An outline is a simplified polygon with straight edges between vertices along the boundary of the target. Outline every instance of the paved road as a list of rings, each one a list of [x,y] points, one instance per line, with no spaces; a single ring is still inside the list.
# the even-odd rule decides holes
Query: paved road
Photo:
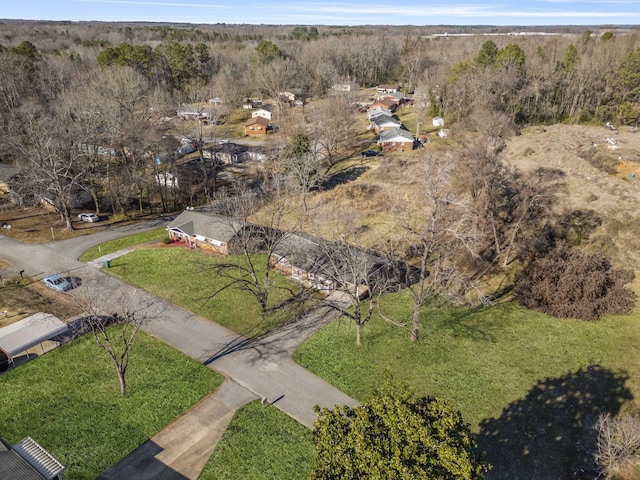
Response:
[[[332,407],[336,404],[356,405],[358,402],[293,362],[291,355],[299,345],[313,333],[338,316],[337,305],[344,301],[337,293],[330,296],[325,303],[301,318],[259,338],[247,339],[221,326],[144,292],[136,291],[136,299],[141,304],[152,303],[163,312],[145,326],[144,330],[223,374],[234,383],[232,388],[227,385],[204,402],[204,406],[191,412],[197,420],[197,429],[186,420],[172,424],[103,475],[103,480],[119,478],[135,478],[139,480],[158,478],[198,478],[193,468],[186,465],[204,465],[231,417],[229,411],[254,398],[263,398],[311,429],[315,419],[314,406]],[[58,272],[76,275],[82,279],[82,284],[73,294],[80,295],[91,290],[92,286],[98,284],[115,299],[121,292],[130,292],[133,287],[103,273],[98,266],[103,263],[83,264],[76,259],[82,251],[103,241],[159,226],[163,222],[153,222],[134,227],[125,227],[88,236],[40,245],[25,244],[6,238],[0,238],[0,258],[10,263],[10,271],[14,272],[23,269],[32,277]],[[222,416],[220,421],[211,423],[204,420],[217,415]],[[110,305],[103,304],[103,310],[110,311]],[[229,396],[238,398],[229,402]]]

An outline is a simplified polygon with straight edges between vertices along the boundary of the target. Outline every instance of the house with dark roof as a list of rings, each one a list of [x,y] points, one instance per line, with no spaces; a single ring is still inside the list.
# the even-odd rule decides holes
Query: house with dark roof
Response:
[[[287,234],[280,240],[270,258],[270,262],[275,270],[309,287],[326,292],[345,288],[361,297],[366,297],[369,293],[366,285],[376,278],[382,278],[379,273],[387,271],[388,262],[382,258],[365,252],[359,248],[347,245],[342,245],[302,234]]]
[[[261,117],[268,120],[269,121],[271,121],[273,113],[273,107],[270,105],[264,105],[251,112],[253,118],[257,117]]]
[[[28,437],[12,447],[0,438],[0,479],[7,480],[62,480],[62,475],[66,468],[48,452],[31,438]]]
[[[388,117],[392,117],[393,113],[387,108],[382,106],[375,106],[377,107],[369,108],[367,111],[367,117],[370,121],[371,120],[377,116],[383,115]]]
[[[229,253],[229,243],[241,228],[241,224],[229,218],[207,213],[190,210],[186,210],[176,217],[167,227],[169,238],[174,241],[178,241],[187,245],[193,248],[198,248],[215,253],[226,255]]]

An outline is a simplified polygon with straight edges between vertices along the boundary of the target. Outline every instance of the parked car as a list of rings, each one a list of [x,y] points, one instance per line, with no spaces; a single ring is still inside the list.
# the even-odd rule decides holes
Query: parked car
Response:
[[[92,213],[82,213],[77,216],[80,221],[89,222],[91,223],[100,221],[99,217],[96,215]]]
[[[381,156],[383,155],[379,152],[374,150],[366,150],[368,151],[363,151],[361,154],[362,157],[370,157]]]
[[[44,278],[43,281],[45,285],[52,289],[60,292],[64,292],[71,289],[72,287],[71,283],[66,279],[56,274],[54,274]]]

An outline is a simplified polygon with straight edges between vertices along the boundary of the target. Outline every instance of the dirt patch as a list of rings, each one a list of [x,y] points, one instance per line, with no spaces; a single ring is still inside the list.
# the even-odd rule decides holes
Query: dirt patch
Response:
[[[49,289],[39,281],[34,281],[26,279],[5,279],[5,287],[0,286],[0,328],[38,312],[50,313],[63,320],[82,313],[80,309],[67,294],[56,292]]]
[[[640,134],[636,130],[625,128],[613,131],[606,128],[574,125],[554,125],[545,127],[531,127],[524,130],[520,136],[510,139],[502,155],[503,160],[526,173],[541,167],[560,170],[564,173],[564,188],[558,196],[558,209],[586,209],[595,211],[603,221],[602,225],[592,236],[592,246],[602,249],[620,265],[640,270],[640,231],[638,206],[640,199],[640,162],[636,160],[640,151]]]

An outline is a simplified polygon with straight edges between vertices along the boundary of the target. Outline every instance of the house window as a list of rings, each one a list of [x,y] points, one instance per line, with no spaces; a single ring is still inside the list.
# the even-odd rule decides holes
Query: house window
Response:
[[[250,130],[255,130],[255,128],[254,127],[250,127]]]

